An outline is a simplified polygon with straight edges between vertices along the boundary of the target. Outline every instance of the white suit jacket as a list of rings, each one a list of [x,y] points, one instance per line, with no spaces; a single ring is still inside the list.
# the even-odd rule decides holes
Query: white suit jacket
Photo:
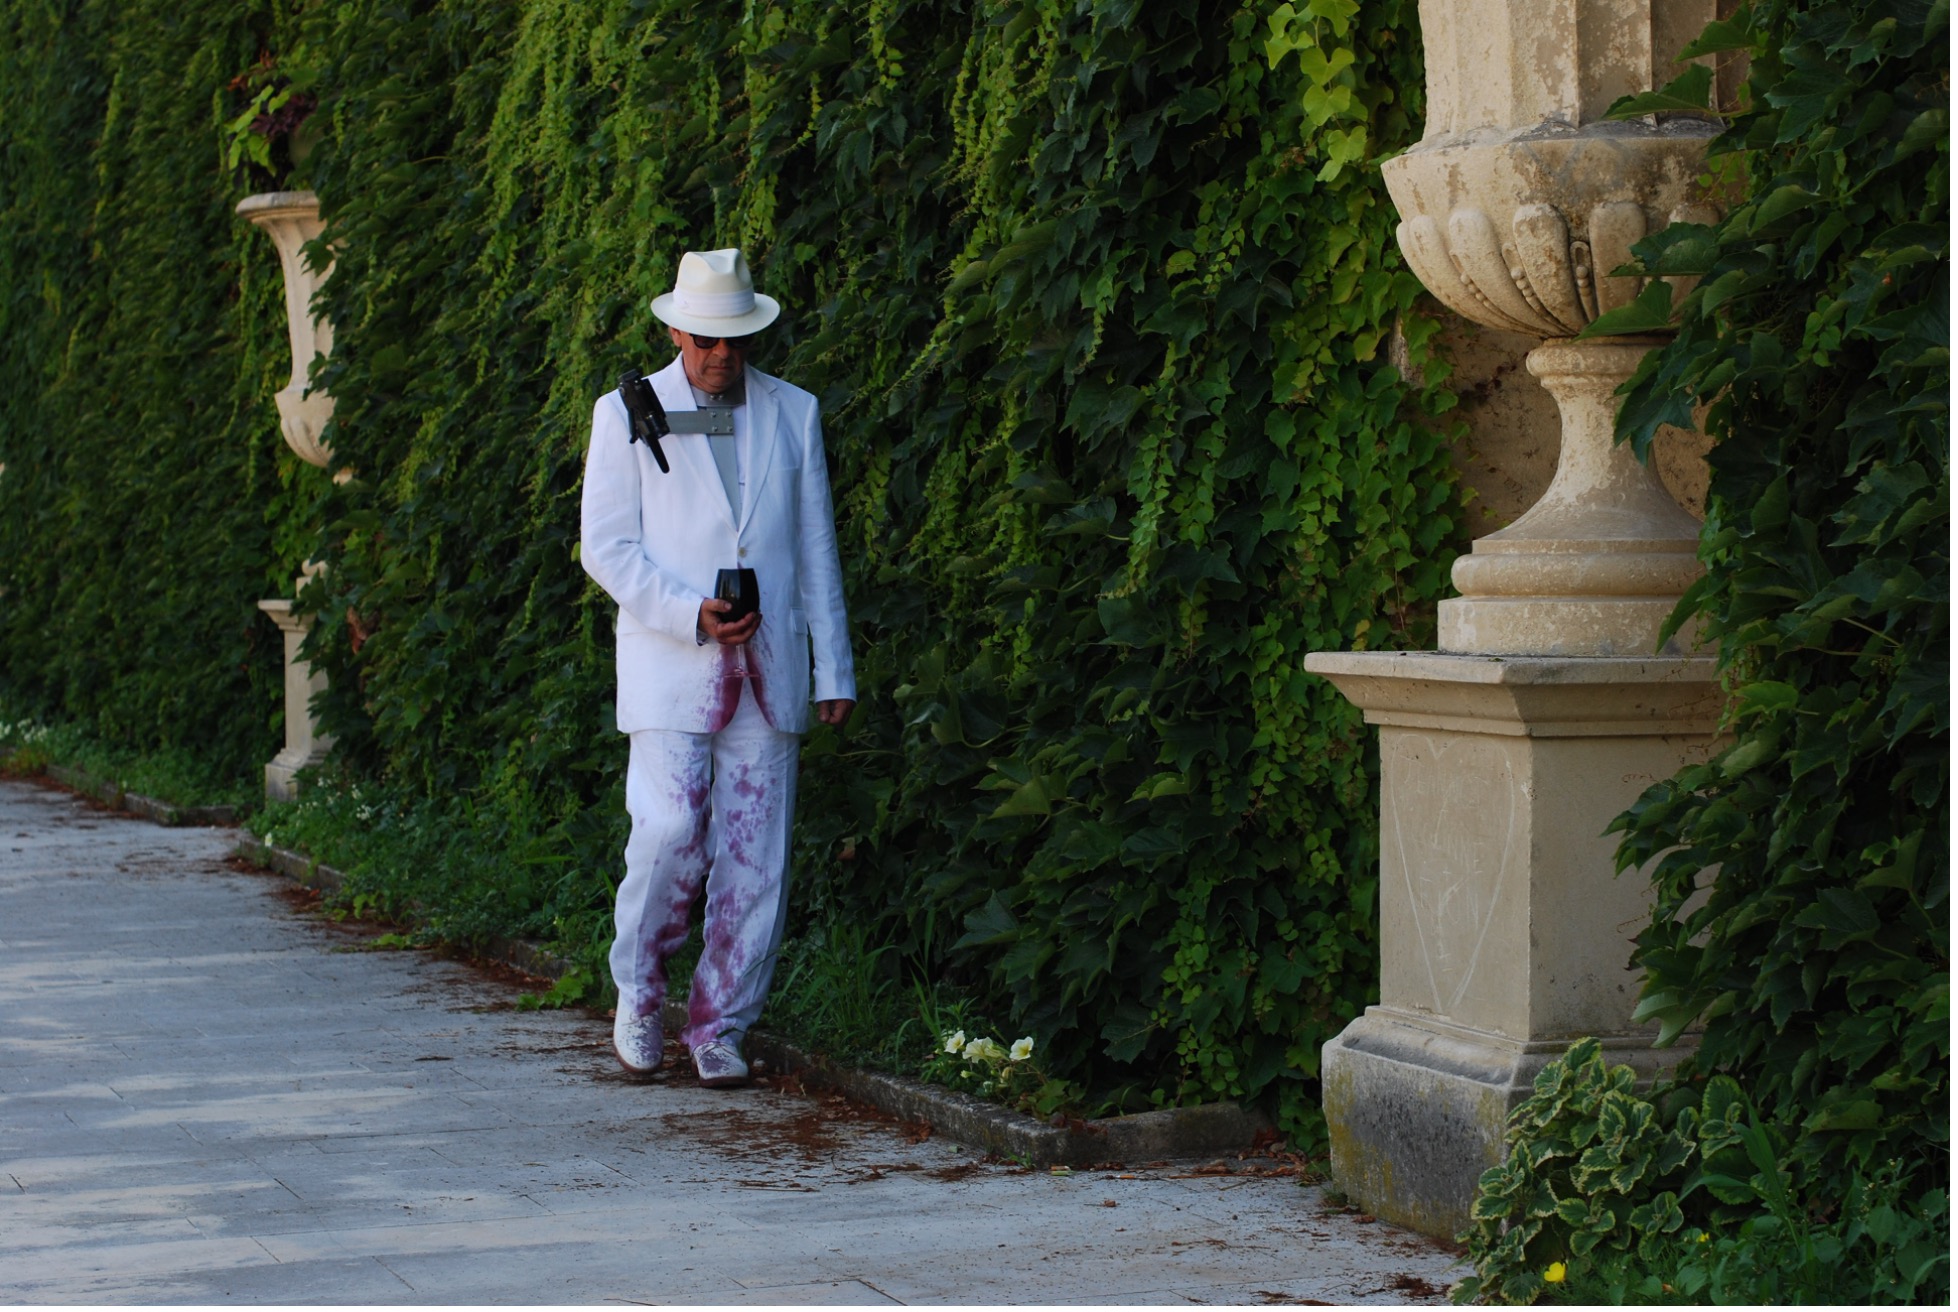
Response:
[[[750,368],[745,371],[746,402],[736,439],[744,502],[737,516],[731,509],[705,435],[676,433],[661,440],[672,472],[662,473],[645,443],[629,443],[629,417],[616,389],[595,404],[582,495],[581,563],[617,604],[617,721],[621,732],[655,729],[716,733],[738,708],[744,667],[762,712],[777,731],[800,733],[807,728],[813,668],[813,700],[855,699],[856,693],[829,484],[816,400],[810,393]],[[762,622],[754,638],[741,649],[696,641],[700,602],[713,593],[718,569],[744,566],[757,571]],[[697,409],[679,358],[650,379],[668,413]]]

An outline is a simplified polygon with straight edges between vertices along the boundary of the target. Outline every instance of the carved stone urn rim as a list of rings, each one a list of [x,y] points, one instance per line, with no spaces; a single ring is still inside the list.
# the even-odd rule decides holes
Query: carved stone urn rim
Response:
[[[1645,119],[1607,120],[1578,125],[1561,118],[1547,117],[1525,125],[1485,124],[1455,132],[1426,137],[1382,163],[1383,170],[1393,169],[1401,160],[1438,151],[1497,148],[1545,143],[1607,142],[1612,143],[1689,143],[1701,145],[1726,129],[1723,119],[1681,114],[1650,122]]]
[[[294,190],[257,193],[243,197],[234,208],[234,212],[250,220],[283,217],[292,213],[318,212],[319,200],[317,194],[310,190]]]

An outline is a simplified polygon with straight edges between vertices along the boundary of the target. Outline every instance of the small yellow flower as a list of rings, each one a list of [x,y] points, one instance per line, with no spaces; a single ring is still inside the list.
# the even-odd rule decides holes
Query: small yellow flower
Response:
[[[1561,1283],[1565,1281],[1567,1273],[1566,1263],[1561,1262],[1552,1262],[1545,1272],[1543,1277],[1547,1283]]]

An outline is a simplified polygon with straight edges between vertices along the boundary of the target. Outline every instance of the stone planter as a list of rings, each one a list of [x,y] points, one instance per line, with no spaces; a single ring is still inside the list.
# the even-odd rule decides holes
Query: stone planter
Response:
[[[320,438],[332,410],[332,398],[323,392],[309,391],[307,381],[314,356],[329,357],[332,350],[332,323],[315,316],[311,308],[315,293],[331,272],[331,267],[315,275],[306,265],[302,248],[322,233],[317,195],[309,191],[264,193],[247,197],[237,205],[236,212],[268,235],[278,251],[284,280],[288,332],[293,362],[292,374],[287,386],[275,394],[284,440],[303,461],[325,469],[332,453]]]
[[[1654,471],[1611,440],[1616,388],[1629,378],[1655,339],[1570,340],[1602,313],[1631,304],[1643,280],[1611,273],[1631,260],[1632,244],[1674,221],[1713,223],[1720,213],[1697,181],[1716,122],[1694,118],[1651,124],[1601,119],[1617,97],[1665,83],[1676,71],[1670,57],[1714,17],[1714,0],[1597,0],[1581,5],[1535,0],[1425,0],[1420,11],[1428,68],[1430,122],[1420,144],[1382,167],[1401,219],[1398,242],[1412,269],[1444,305],[1487,327],[1549,339],[1528,357],[1528,368],[1556,398],[1564,423],[1558,472],[1545,496],[1515,524],[1477,540],[1452,573],[1461,596],[1441,604],[1441,649],[1469,653],[1646,657],[1679,596],[1698,574],[1697,521],[1678,507]],[[1686,630],[1668,643],[1666,654],[1689,655],[1696,635]]]
[[[281,418],[281,437],[300,459],[324,470],[333,453],[320,438],[334,407],[330,395],[309,389],[307,381],[314,358],[331,356],[332,323],[312,313],[313,297],[332,269],[315,273],[307,267],[302,248],[322,233],[316,195],[303,191],[267,193],[246,197],[235,211],[269,236],[278,251],[284,280],[288,335],[294,368],[287,385],[273,396]],[[323,760],[331,740],[319,732],[310,707],[311,698],[325,688],[325,678],[298,654],[311,626],[311,618],[295,613],[292,599],[267,599],[258,604],[278,626],[283,637],[286,741],[283,749],[265,768],[266,796],[282,801],[297,796],[296,772]],[[294,585],[302,588],[317,567],[310,567]]]
[[[1660,626],[1698,573],[1698,522],[1675,502],[1655,473],[1611,440],[1617,390],[1659,338],[1572,339],[1599,316],[1636,298],[1641,280],[1611,272],[1631,259],[1632,244],[1674,220],[1713,222],[1719,211],[1697,182],[1713,122],[1613,123],[1600,117],[1616,98],[1670,81],[1676,53],[1715,15],[1712,0],[1421,0],[1430,118],[1424,140],[1382,169],[1402,219],[1398,240],[1413,270],[1445,305],[1485,327],[1543,338],[1526,365],[1556,400],[1563,427],[1557,472],[1540,500],[1512,524],[1477,540],[1451,576],[1461,595],[1440,603],[1440,653],[1313,653],[1305,668],[1329,679],[1382,730],[1381,1002],[1325,1046],[1321,1069],[1336,1180],[1369,1212],[1447,1239],[1465,1226],[1479,1173],[1500,1159],[1505,1121],[1538,1070],[1577,1038],[1593,1035],[1648,1076],[1673,1060],[1632,1017],[1640,980],[1627,963],[1650,898],[1637,872],[1616,879],[1606,825],[1648,786],[1714,751],[1721,703],[1714,665],[1685,630],[1659,649]]]

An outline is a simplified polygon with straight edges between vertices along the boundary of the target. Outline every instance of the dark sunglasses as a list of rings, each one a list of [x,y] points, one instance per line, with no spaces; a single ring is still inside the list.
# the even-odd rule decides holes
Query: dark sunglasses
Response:
[[[747,351],[754,339],[753,334],[723,338],[689,333],[688,335],[697,349],[704,351],[713,350],[725,341],[730,348],[736,351]]]

